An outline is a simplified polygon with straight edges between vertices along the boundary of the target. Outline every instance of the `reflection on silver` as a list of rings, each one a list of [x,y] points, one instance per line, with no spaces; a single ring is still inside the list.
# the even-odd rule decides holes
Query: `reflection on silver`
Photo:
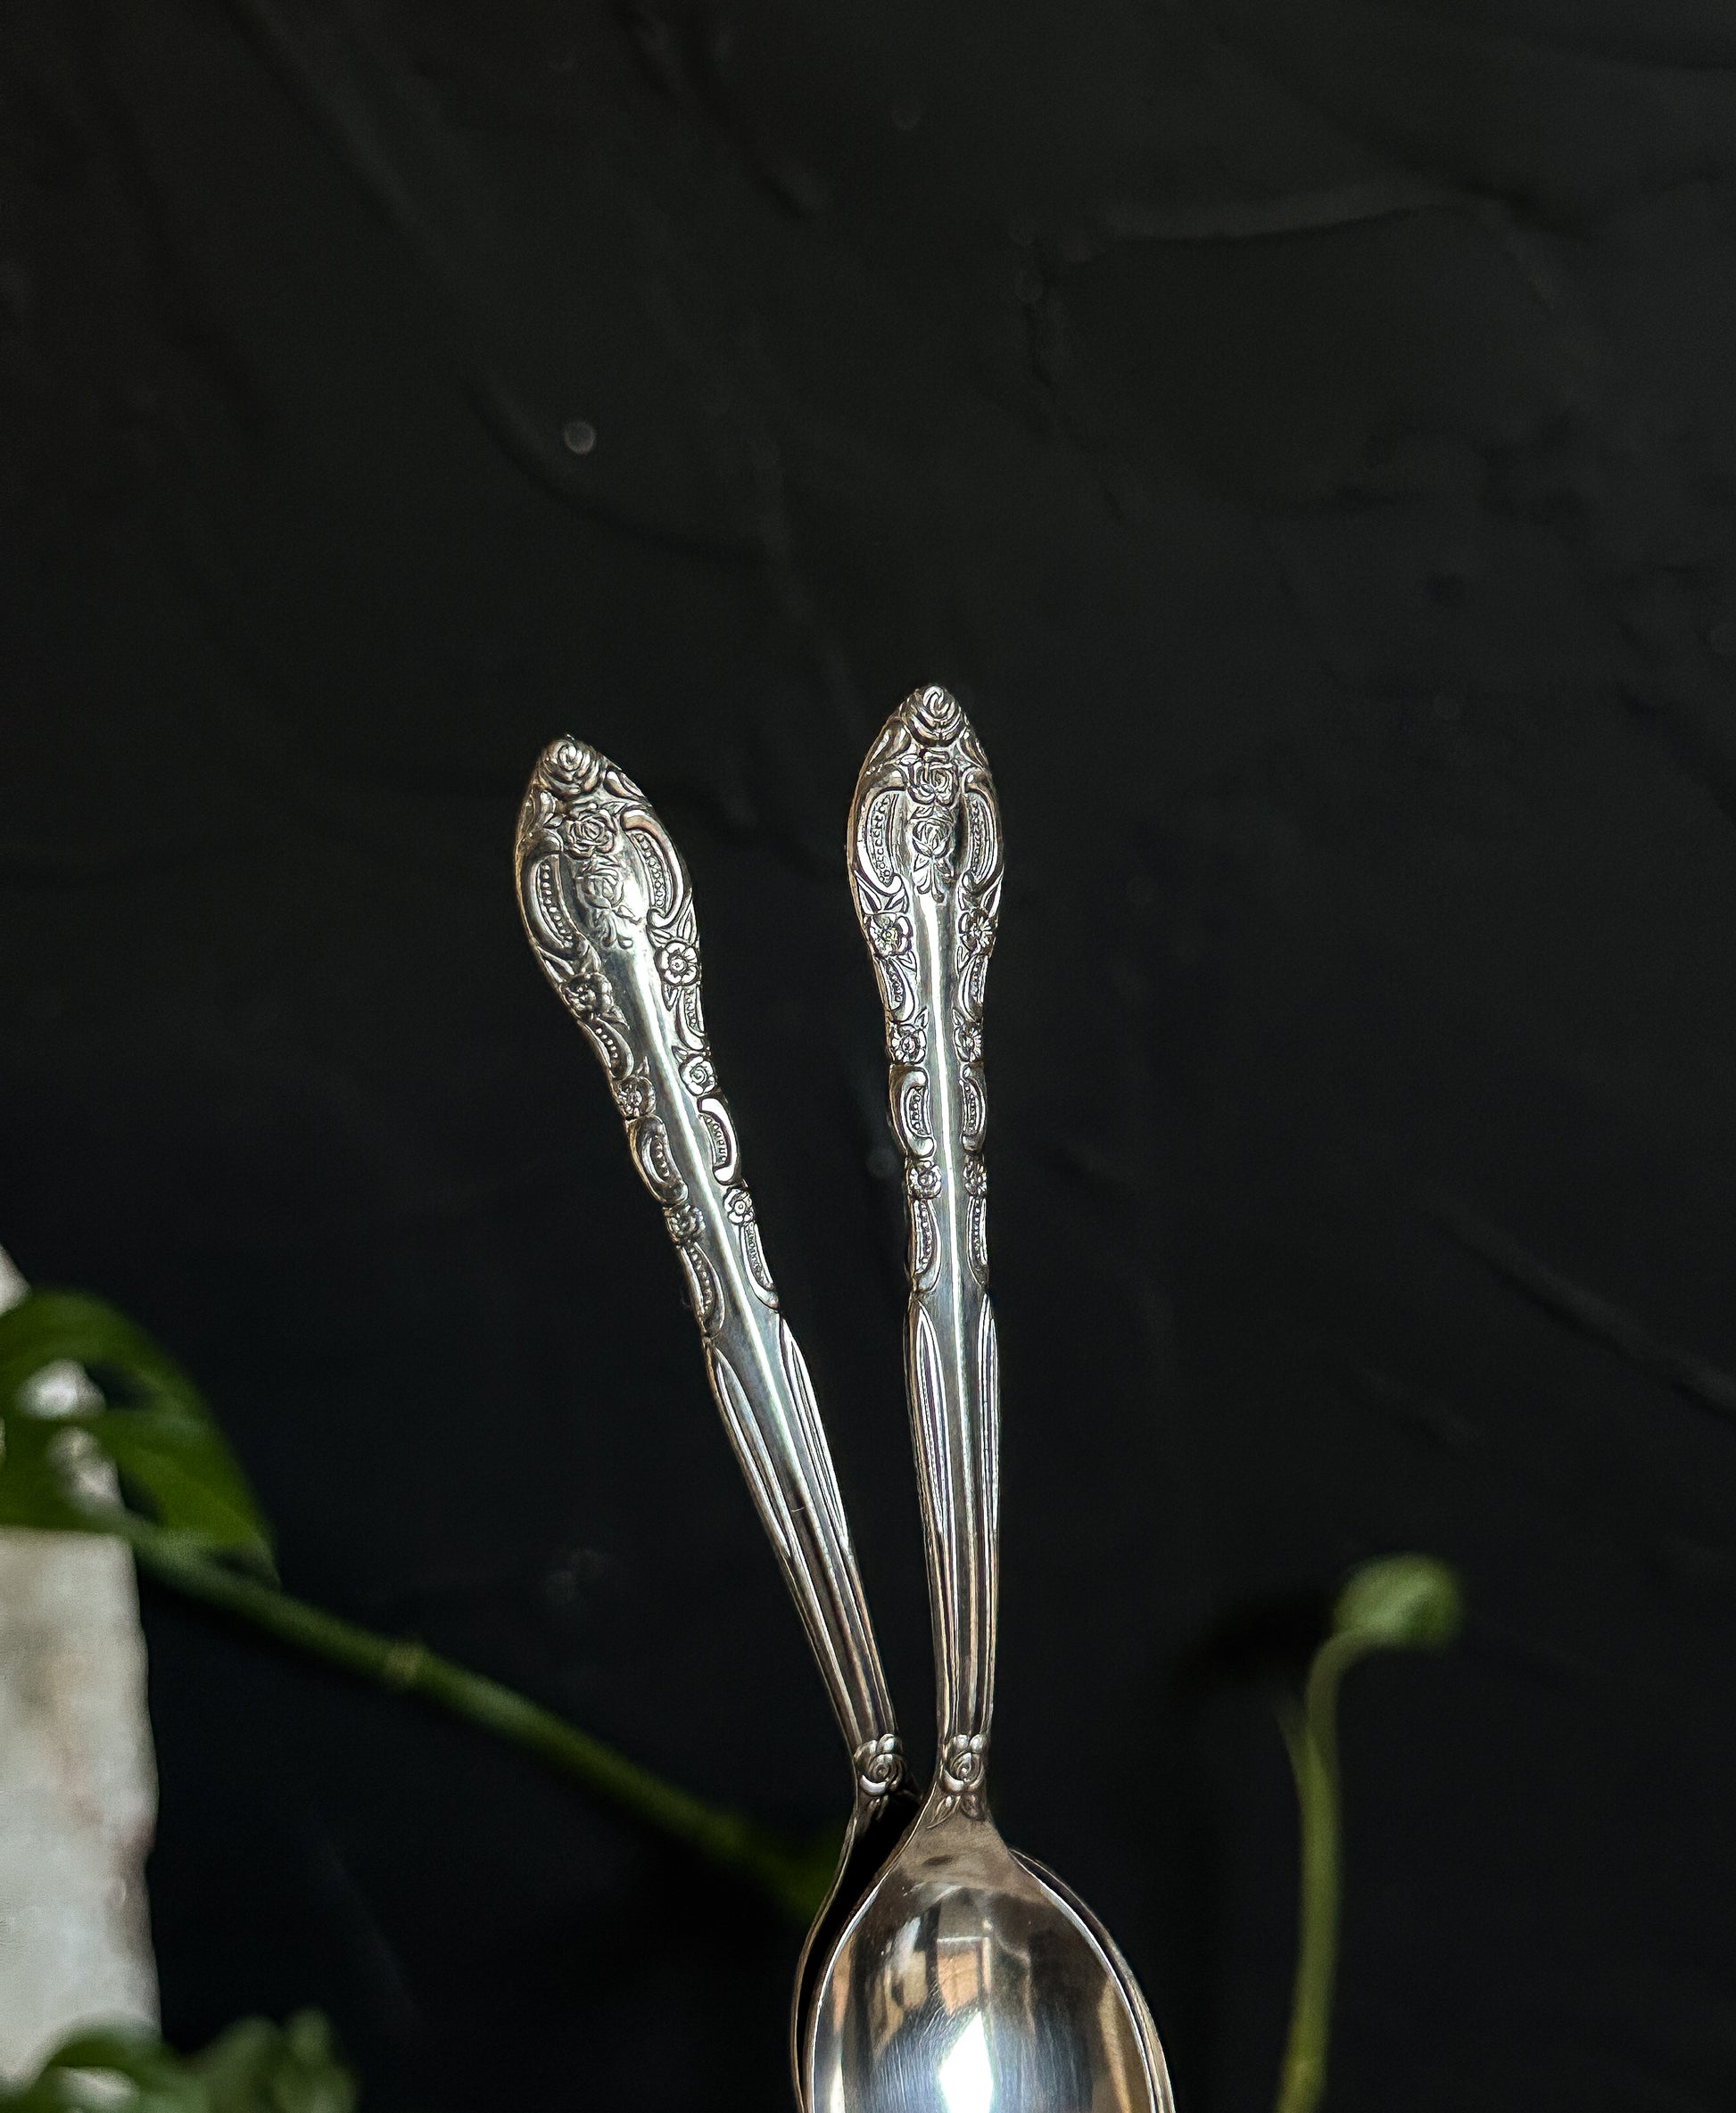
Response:
[[[910,1238],[906,1366],[926,1540],[937,1664],[938,1765],[922,1815],[851,1918],[821,1972],[803,2057],[810,2113],[1170,2113],[1166,2066],[1144,1998],[1107,1934],[1066,1888],[1005,1848],[988,1814],[985,1789],[992,1705],[998,1544],[998,1374],[988,1281],[981,1000],[1001,891],[1002,846],[998,808],[985,755],[957,701],[936,687],[908,697],[870,750],[853,805],[849,851],[857,911],[876,970],[886,1018],[892,1125],[905,1161]]]
[[[857,1915],[823,1981],[811,2040],[810,2104],[826,2113],[1146,2113],[1167,2101],[1154,2092],[1145,2040],[1117,1971],[1091,1927],[1004,1847],[989,1821],[955,1813],[936,1828],[918,1826]]]

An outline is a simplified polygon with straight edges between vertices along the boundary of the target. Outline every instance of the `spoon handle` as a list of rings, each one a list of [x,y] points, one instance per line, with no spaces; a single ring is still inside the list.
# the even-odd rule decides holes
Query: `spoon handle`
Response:
[[[930,1819],[935,1824],[958,1809],[980,1817],[992,1700],[997,1589],[998,1391],[996,1333],[988,1294],[980,1008],[1001,893],[1003,857],[999,809],[984,752],[959,705],[944,689],[913,692],[887,722],[864,764],[851,810],[848,853],[856,908],[876,969],[886,1019],[892,1126],[905,1159],[909,1235],[906,1374],[924,1520],[937,1671],[938,1762]]]
[[[519,813],[516,863],[519,903],[530,944],[550,981],[603,1063],[637,1169],[659,1205],[682,1263],[716,1404],[762,1521],[777,1553],[855,1762],[859,1801],[877,1801],[897,1784],[903,1770],[900,1743],[832,1464],[804,1358],[781,1312],[740,1160],[732,1118],[719,1090],[701,1010],[698,930],[688,870],[661,822],[637,785],[599,753],[569,737],[549,745],[539,760]]]

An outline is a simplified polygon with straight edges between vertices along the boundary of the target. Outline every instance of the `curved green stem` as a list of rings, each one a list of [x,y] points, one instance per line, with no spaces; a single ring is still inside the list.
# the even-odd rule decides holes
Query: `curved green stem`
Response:
[[[1288,1710],[1281,1721],[1298,1796],[1300,1824],[1300,1896],[1298,1950],[1288,2035],[1277,2100],[1277,2113],[1314,2113],[1324,2094],[1338,1945],[1341,1887],[1341,1810],[1335,1721],[1338,1687],[1346,1670],[1367,1647],[1360,1638],[1342,1635],[1328,1639],[1310,1666],[1302,1711]]]
[[[385,1688],[420,1696],[537,1756],[625,1812],[688,1845],[717,1866],[749,1879],[803,1924],[816,1912],[831,1878],[837,1843],[805,1851],[740,1814],[720,1809],[669,1783],[519,1693],[436,1655],[415,1640],[386,1637],[335,1616],[189,1548],[184,1538],[126,1513],[112,1529],[129,1543],[140,1567],[164,1583]]]

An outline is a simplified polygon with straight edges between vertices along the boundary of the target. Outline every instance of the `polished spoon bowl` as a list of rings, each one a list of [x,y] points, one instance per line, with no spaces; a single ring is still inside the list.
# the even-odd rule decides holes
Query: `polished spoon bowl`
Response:
[[[1063,1885],[1005,1847],[990,1817],[984,1789],[991,1719],[998,1556],[998,1372],[988,1275],[980,1005],[1002,886],[1002,833],[993,783],[976,734],[949,693],[932,687],[911,696],[888,722],[865,762],[851,813],[849,858],[857,912],[874,962],[886,1018],[892,1125],[905,1160],[910,1240],[906,1372],[922,1499],[937,1668],[938,1764],[923,1810],[820,1966],[803,2055],[803,2094],[809,2113],[1170,2113],[1168,2070],[1143,1994],[1104,1927]]]

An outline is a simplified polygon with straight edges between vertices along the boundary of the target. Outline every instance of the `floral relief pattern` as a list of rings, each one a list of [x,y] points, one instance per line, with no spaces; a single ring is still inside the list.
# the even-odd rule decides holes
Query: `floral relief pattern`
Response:
[[[781,1312],[750,1192],[741,1176],[734,1124],[719,1088],[703,1015],[697,920],[685,866],[649,803],[631,779],[585,743],[564,739],[543,751],[521,809],[517,848],[519,901],[528,937],[546,976],[602,1061],[637,1170],[663,1212],[702,1337],[714,1397],[797,1599],[856,1756],[859,1795],[878,1799],[902,1779],[902,1755],[873,1650],[839,1490],[801,1353]],[[740,1377],[764,1368],[768,1348],[787,1377],[788,1399],[769,1410]]]
[[[904,1159],[912,1296],[906,1351],[915,1440],[928,1513],[942,1711],[939,1767],[925,1823],[982,1816],[993,1644],[997,1487],[998,1382],[988,1302],[981,1005],[1002,889],[1003,854],[997,808],[985,754],[957,701],[938,685],[912,695],[887,723],[864,765],[852,812],[849,846],[852,886],[885,1011],[891,1125]],[[978,1379],[954,1402],[959,1365],[974,1361]]]
[[[715,1260],[705,1252],[706,1222],[671,1154],[648,1052],[640,1046],[612,978],[630,974],[648,955],[668,1019],[677,1073],[709,1146],[714,1177],[756,1297],[775,1311],[777,1296],[759,1244],[751,1198],[740,1176],[733,1122],[717,1088],[701,1007],[697,924],[683,865],[634,781],[588,746],[568,739],[550,745],[541,759],[521,816],[518,847],[521,903],[533,945],[550,980],[585,1032],[604,1065],[637,1168],[658,1203],[682,1262],[696,1316],[707,1337],[716,1327],[723,1308]]]
[[[987,1284],[986,1180],[980,1156],[986,1108],[982,1087],[980,1011],[987,966],[995,941],[1001,889],[1002,852],[996,805],[985,755],[957,701],[937,686],[912,696],[887,724],[864,767],[852,818],[850,877],[879,979],[886,1017],[894,1131],[906,1160],[906,1191],[910,1202],[913,1279],[920,1291],[930,1285],[941,1250],[933,1210],[944,1186],[926,1120],[930,1019],[919,986],[913,918],[917,897],[950,911],[952,972],[947,1031],[963,1069],[965,1186],[970,1201],[971,1266]]]

